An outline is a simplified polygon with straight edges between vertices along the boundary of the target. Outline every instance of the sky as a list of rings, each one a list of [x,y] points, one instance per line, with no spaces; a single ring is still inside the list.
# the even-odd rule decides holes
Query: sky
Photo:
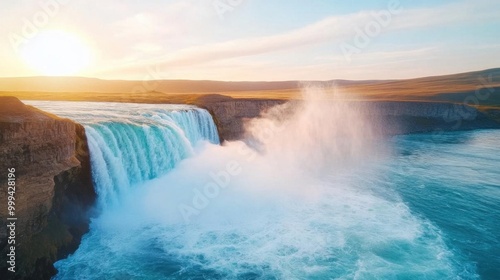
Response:
[[[482,0],[436,1],[377,0],[371,1],[303,0],[143,0],[10,0],[0,2],[0,77],[63,75],[129,80],[175,79],[240,81],[315,80],[348,79],[355,80],[398,79],[456,73],[500,67],[500,1]]]

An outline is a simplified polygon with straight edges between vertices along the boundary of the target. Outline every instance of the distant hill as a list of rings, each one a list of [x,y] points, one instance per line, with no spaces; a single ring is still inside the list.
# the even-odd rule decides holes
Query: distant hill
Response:
[[[193,80],[158,80],[146,81],[106,80],[78,77],[32,77],[0,78],[0,96],[12,95],[24,99],[111,101],[124,102],[159,103],[170,102],[180,103],[200,95],[217,94],[240,98],[275,99],[287,99],[300,98],[300,91],[303,86],[309,84],[325,85],[332,90],[341,90],[354,99],[383,100],[451,102],[490,107],[500,107],[500,68],[479,71],[447,75],[401,80],[375,80],[355,81],[345,80],[311,81],[246,82],[203,81]]]
[[[500,83],[500,68],[486,70],[456,74],[403,80],[372,80],[362,81],[340,80],[318,81],[307,81],[303,82],[297,81],[259,82],[232,82],[197,80],[160,80],[140,81],[118,80],[105,80],[93,78],[75,77],[26,77],[0,78],[0,91],[33,91],[56,92],[89,92],[112,93],[135,93],[139,88],[166,93],[203,93],[247,91],[292,90],[301,88],[301,83],[326,84],[335,84],[342,87],[354,87],[383,89],[387,88],[393,90],[397,89],[408,90],[409,88],[430,90],[434,92],[448,88],[461,89],[468,89],[480,85],[480,78],[487,80],[490,74],[495,84]]]
[[[145,89],[151,91],[156,91],[166,93],[205,93],[216,92],[239,91],[252,91],[294,89],[300,88],[297,81],[267,82],[232,82],[214,81],[192,80],[160,80],[140,81],[118,80],[103,80],[94,78],[72,77],[20,77],[18,78],[0,78],[0,91],[36,91],[59,92],[89,92],[112,93],[133,93],[140,89]]]

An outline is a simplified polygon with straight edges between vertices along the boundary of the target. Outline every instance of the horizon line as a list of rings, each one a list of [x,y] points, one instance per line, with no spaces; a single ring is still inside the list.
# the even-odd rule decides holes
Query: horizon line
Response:
[[[28,79],[32,78],[51,79],[90,79],[104,81],[118,81],[127,82],[150,81],[180,81],[203,82],[215,82],[238,83],[275,83],[298,82],[322,82],[345,81],[363,82],[364,81],[400,81],[418,79],[425,78],[449,76],[456,75],[473,73],[478,72],[482,72],[496,70],[500,70],[500,66],[497,67],[463,72],[456,72],[436,75],[426,76],[419,76],[410,78],[388,79],[341,79],[335,78],[327,80],[237,80],[231,81],[227,80],[191,79],[107,79],[95,77],[85,76],[23,76],[1,76],[0,79]]]

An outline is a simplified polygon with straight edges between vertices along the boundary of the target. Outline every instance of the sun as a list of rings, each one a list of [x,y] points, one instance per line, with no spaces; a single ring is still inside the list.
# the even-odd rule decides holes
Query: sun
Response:
[[[63,76],[76,74],[88,67],[91,61],[91,52],[89,47],[76,35],[64,31],[56,30],[51,30],[42,32],[28,42],[22,50],[21,55],[27,65],[41,74],[49,76]]]

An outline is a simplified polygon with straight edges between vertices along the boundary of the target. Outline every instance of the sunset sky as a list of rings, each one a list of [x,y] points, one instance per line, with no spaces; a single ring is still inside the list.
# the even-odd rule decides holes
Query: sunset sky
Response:
[[[0,2],[0,77],[59,75],[94,77],[106,79],[135,79],[281,80],[379,79],[408,78],[461,72],[500,67],[500,1],[479,0],[449,1],[375,1],[297,0],[281,1],[259,0],[150,0],[146,1],[130,0],[20,0]]]

